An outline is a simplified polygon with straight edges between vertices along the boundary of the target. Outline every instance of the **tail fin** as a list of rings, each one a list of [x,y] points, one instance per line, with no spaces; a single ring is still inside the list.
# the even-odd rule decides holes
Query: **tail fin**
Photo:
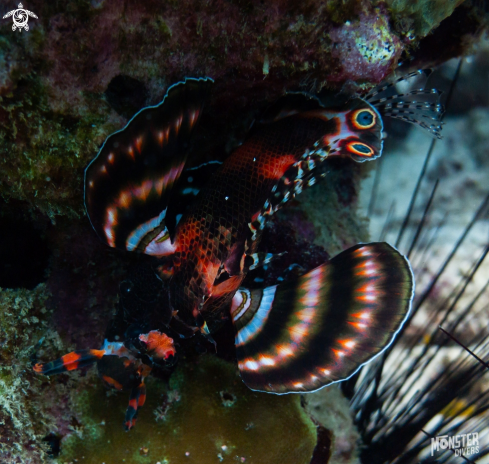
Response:
[[[397,250],[385,243],[372,243],[353,247],[341,253],[327,263],[313,270],[294,281],[259,290],[240,289],[233,298],[232,315],[237,332],[235,340],[239,367],[243,381],[251,389],[281,394],[293,392],[314,391],[332,383],[347,379],[389,346],[409,315],[414,287],[413,277],[409,263]]]
[[[127,432],[136,424],[138,410],[144,405],[146,397],[146,388],[143,380],[151,373],[151,367],[143,363],[138,359],[120,342],[110,342],[106,340],[101,350],[90,349],[71,352],[54,361],[46,363],[38,363],[33,366],[33,370],[38,374],[51,375],[73,370],[98,362],[99,374],[107,386],[121,391],[131,389],[129,403],[126,412],[124,425]],[[143,334],[141,339],[155,356],[165,358],[175,353],[172,340],[164,334],[154,331],[147,334]]]

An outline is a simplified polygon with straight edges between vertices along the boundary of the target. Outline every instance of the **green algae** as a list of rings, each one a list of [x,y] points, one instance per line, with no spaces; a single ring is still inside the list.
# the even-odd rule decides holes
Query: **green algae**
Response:
[[[42,399],[38,381],[30,368],[30,357],[34,345],[43,332],[52,343],[57,341],[56,333],[46,332],[47,324],[44,319],[49,312],[44,306],[49,294],[45,284],[40,284],[34,290],[16,289],[0,289],[0,460],[8,463],[13,456],[27,462],[32,458],[41,459],[45,454],[42,446],[31,447],[30,443],[36,442],[40,443],[47,429],[54,426],[54,420],[47,412],[53,405],[53,398]]]
[[[0,123],[2,137],[0,141],[4,155],[1,159],[2,176],[0,180],[0,193],[5,200],[12,198],[25,201],[53,219],[57,215],[79,216],[82,212],[81,192],[83,168],[98,149],[95,141],[99,140],[101,131],[107,130],[104,124],[107,105],[100,105],[100,98],[84,97],[92,110],[83,115],[70,116],[51,110],[47,100],[47,90],[37,75],[33,73],[18,82],[16,91],[3,97],[0,114],[6,115]],[[112,125],[108,130],[116,128]]]
[[[456,7],[461,4],[464,0],[419,0],[415,1],[409,0],[385,0],[396,23],[402,28],[411,30],[414,35],[418,37],[424,37],[439,25],[441,21],[451,15]]]
[[[79,393],[76,401],[81,423],[75,433],[63,440],[58,463],[73,462],[76,458],[78,463],[135,463],[200,464],[224,462],[244,462],[248,464],[280,464],[288,462],[309,464],[316,441],[316,428],[301,407],[299,394],[281,396],[251,391],[241,381],[236,366],[209,355],[204,355],[196,363],[182,362],[169,383],[174,399],[167,413],[162,415],[162,405],[166,390],[163,382],[149,378],[147,389],[147,401],[139,414],[137,425],[128,433],[124,432],[122,423],[128,399],[126,394],[110,395],[99,385]],[[225,401],[222,396],[235,398],[235,401]]]

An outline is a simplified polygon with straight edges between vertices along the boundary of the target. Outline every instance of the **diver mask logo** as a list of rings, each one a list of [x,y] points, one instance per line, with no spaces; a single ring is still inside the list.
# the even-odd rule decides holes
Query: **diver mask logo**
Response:
[[[452,450],[456,456],[467,456],[477,454],[479,453],[479,441],[478,432],[470,433],[452,436],[444,435],[431,438],[431,456],[434,456],[435,452],[447,450]]]
[[[18,10],[13,10],[7,13],[3,17],[3,19],[7,18],[11,16],[13,20],[12,30],[14,31],[18,29],[20,31],[25,28],[25,32],[29,30],[28,21],[29,16],[37,19],[38,17],[32,12],[28,10],[23,9],[22,3],[18,3]]]

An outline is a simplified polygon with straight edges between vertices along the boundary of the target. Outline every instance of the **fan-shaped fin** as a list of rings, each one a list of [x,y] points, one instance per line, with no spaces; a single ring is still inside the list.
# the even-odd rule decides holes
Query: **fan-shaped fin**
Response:
[[[282,394],[292,392],[313,391],[335,382],[349,378],[364,364],[370,361],[390,344],[409,315],[414,286],[412,272],[406,259],[387,243],[372,243],[353,247],[340,254],[327,263],[300,277],[296,280],[260,290],[239,289],[234,298],[231,311],[236,330],[236,346],[239,369],[244,382],[251,389]]]
[[[157,106],[145,108],[135,115],[125,128],[109,136],[96,157],[87,168],[85,174],[85,203],[90,220],[99,237],[110,246],[131,251],[139,251],[158,256],[170,254],[174,251],[165,222],[169,203],[172,199],[172,192],[185,166],[190,138],[202,112],[212,78],[189,79],[170,87],[163,101]]]

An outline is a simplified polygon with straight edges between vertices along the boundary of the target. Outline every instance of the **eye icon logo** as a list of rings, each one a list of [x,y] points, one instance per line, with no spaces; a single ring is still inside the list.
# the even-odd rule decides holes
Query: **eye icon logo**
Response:
[[[38,17],[32,12],[28,10],[23,9],[22,3],[18,3],[18,10],[13,10],[7,13],[3,17],[3,19],[7,18],[12,16],[13,20],[13,24],[12,29],[14,32],[17,28],[20,32],[23,28],[25,31],[29,31],[28,20],[29,16],[37,19]]]

